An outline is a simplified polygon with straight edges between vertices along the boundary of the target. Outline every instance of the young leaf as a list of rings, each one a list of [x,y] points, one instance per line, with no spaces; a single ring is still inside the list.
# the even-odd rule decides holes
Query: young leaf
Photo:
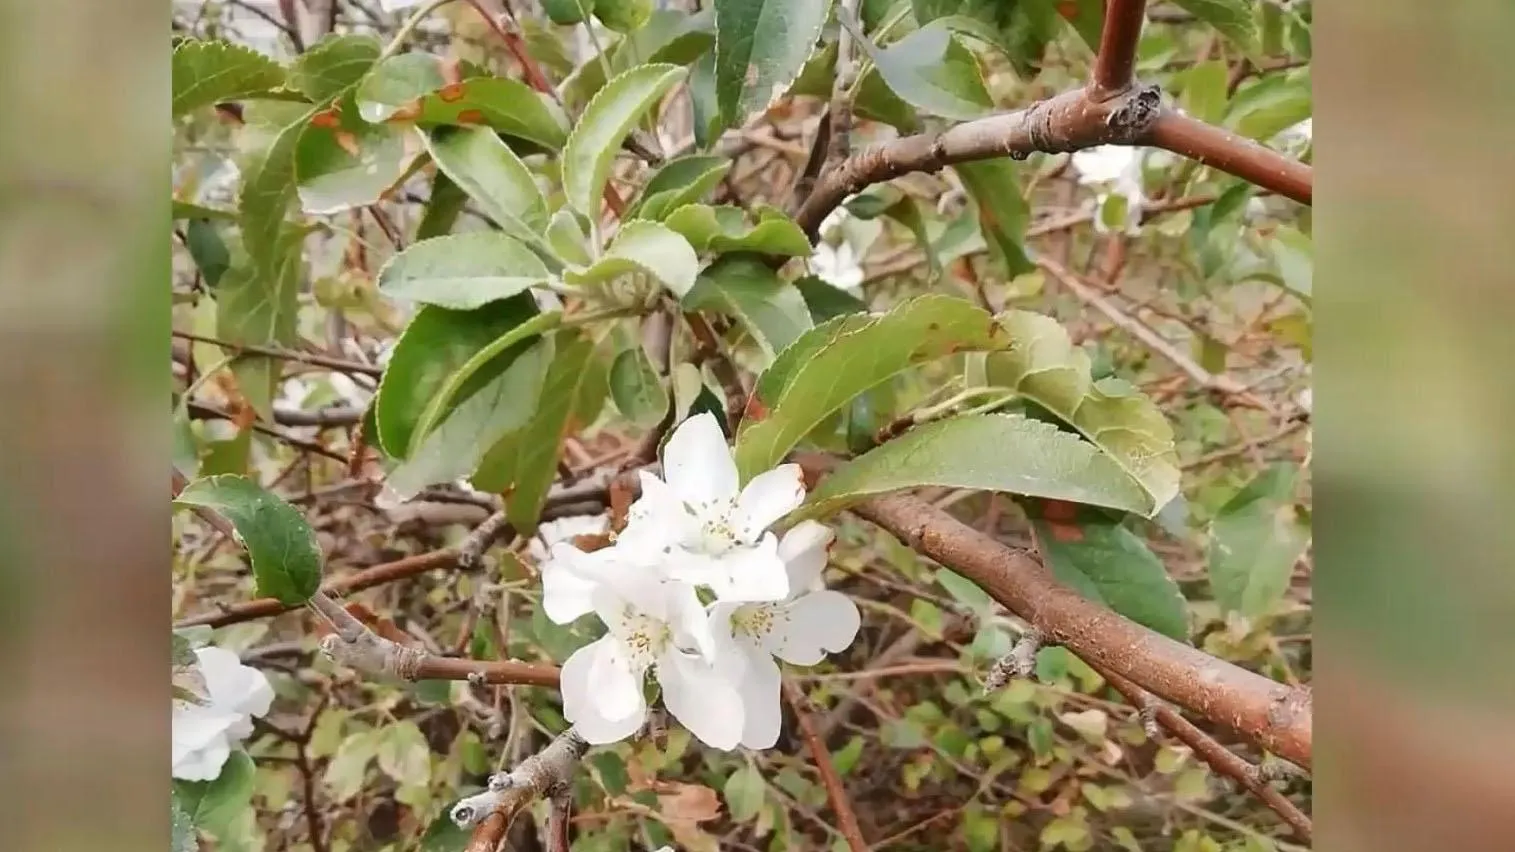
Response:
[[[650,275],[676,296],[682,298],[693,287],[699,271],[699,260],[692,247],[680,234],[659,223],[636,220],[626,222],[611,241],[604,255],[590,267],[564,270],[563,278],[567,283],[577,286],[588,286],[607,282],[626,274],[640,272]]]
[[[1215,28],[1244,51],[1251,51],[1256,48],[1257,40],[1256,24],[1253,13],[1253,4],[1245,0],[1173,0],[1176,5]]]
[[[759,207],[757,225],[747,225],[745,212],[739,207],[725,205],[714,207],[701,204],[688,204],[668,212],[663,223],[683,235],[697,251],[714,253],[747,252],[785,256],[810,256],[812,249],[809,240],[795,222],[782,212],[770,207]]]
[[[529,297],[523,295],[464,312],[430,305],[422,307],[398,339],[378,389],[373,406],[377,435],[372,435],[390,457],[405,459],[414,449],[426,430],[419,427],[436,424],[466,377],[465,367],[476,363],[480,353],[498,354],[502,349],[497,342],[532,319],[537,312]]]
[[[1073,344],[1065,329],[1050,317],[1019,310],[1002,313],[997,320],[1018,343],[1004,351],[988,354],[984,363],[988,385],[1009,388],[1028,398],[1082,434],[1137,480],[1150,496],[1147,506],[1134,510],[1150,518],[1178,493],[1180,476],[1171,426],[1156,405],[1122,380],[1112,378],[1093,382],[1088,354]]]
[[[719,183],[733,164],[729,158],[706,155],[691,155],[670,161],[655,173],[644,186],[641,197],[627,212],[626,219],[639,218],[660,222],[671,212],[698,201]]]
[[[223,275],[217,287],[216,330],[218,337],[234,344],[291,345],[296,337],[296,318],[303,260],[301,253],[304,232],[290,227],[270,250],[267,267],[258,265],[257,258],[242,258]],[[258,355],[242,355],[231,365],[241,394],[261,417],[272,421],[272,400],[282,366],[276,359]]]
[[[349,93],[339,99],[330,111],[322,113],[319,120],[309,121],[301,134],[294,149],[294,168],[298,195],[305,213],[328,214],[375,203],[405,175],[407,167],[422,148],[413,136],[387,124],[371,124],[360,118],[353,95]]]
[[[177,117],[193,110],[222,101],[231,101],[254,96],[282,86],[285,81],[285,71],[275,60],[244,46],[224,41],[209,41],[186,39],[173,49],[171,64],[172,89],[171,102],[171,116]]]
[[[1050,424],[1017,416],[992,414],[953,418],[922,425],[837,468],[809,495],[800,517],[822,517],[869,497],[897,490],[930,485],[995,491],[1089,504],[1136,512],[1144,511],[1148,499],[1138,484],[1096,447]]]
[[[483,478],[492,483],[505,482],[508,487],[489,488],[507,492],[507,516],[519,533],[529,535],[535,530],[545,496],[554,478],[562,443],[566,436],[590,423],[603,405],[607,390],[606,367],[595,357],[593,344],[576,332],[564,331],[556,336],[557,351],[547,375],[535,414],[521,432],[506,440],[505,445],[491,450],[480,468]],[[485,488],[476,474],[475,487]]]
[[[639,346],[633,346],[617,354],[611,366],[609,376],[610,394],[618,411],[633,423],[645,427],[658,423],[666,414],[669,403],[669,396],[658,375],[643,349]]]
[[[1119,523],[1091,512],[1079,512],[1083,517],[1065,517],[1059,512],[1037,508],[1032,510],[1035,539],[1044,561],[1060,581],[1087,597],[1136,622],[1179,641],[1189,641],[1186,603],[1175,581],[1141,538]]]
[[[400,499],[408,499],[428,485],[454,481],[469,474],[500,439],[525,426],[534,414],[553,354],[553,340],[521,338],[471,373],[465,387],[456,394],[457,401],[439,417],[441,422],[423,433],[411,455],[386,478],[387,487]]]
[[[774,466],[804,435],[856,396],[906,368],[953,352],[996,349],[1010,345],[1013,339],[985,311],[962,299],[938,295],[926,295],[903,301],[886,314],[844,316],[810,330],[785,349],[758,380],[739,431],[735,455],[744,479]]]
[[[681,300],[685,309],[713,311],[737,318],[754,338],[770,359],[811,328],[812,324],[803,296],[756,256],[735,254],[721,258],[701,273],[694,286]]]
[[[378,287],[386,296],[465,311],[515,295],[547,281],[551,275],[540,259],[526,246],[504,233],[492,231],[476,231],[417,242],[392,257],[381,269],[378,276]]]
[[[687,74],[684,68],[666,64],[642,65],[615,77],[592,99],[567,141],[562,158],[562,168],[564,192],[569,204],[577,211],[592,218],[598,215],[601,196],[615,156],[627,134],[641,117]]]
[[[248,552],[259,595],[275,598],[288,605],[301,604],[311,597],[320,586],[322,558],[314,532],[297,509],[245,477],[222,475],[191,481],[174,501],[179,504],[209,508],[230,521]]]
[[[1236,611],[1253,618],[1266,614],[1287,590],[1293,567],[1310,542],[1310,527],[1294,504],[1293,497],[1297,469],[1281,464],[1270,467],[1251,481],[1220,509],[1210,526],[1209,571],[1216,600],[1228,611]]]
[[[484,128],[446,128],[422,133],[426,146],[439,169],[461,187],[504,232],[531,246],[541,246],[541,235],[548,221],[546,203],[531,173],[511,149],[491,130]]]
[[[915,107],[943,117],[965,120],[981,117],[992,108],[993,102],[983,84],[982,73],[972,52],[958,43],[944,22],[936,21],[921,28],[885,48],[876,47],[862,33],[854,32],[854,36],[873,60],[883,79],[896,94]]]
[[[957,164],[953,166],[967,192],[978,206],[980,224],[984,235],[995,256],[1005,265],[1006,275],[1011,278],[1036,269],[1026,256],[1023,246],[1030,210],[1022,195],[1016,176],[1016,164],[1007,157]]]
[[[249,807],[255,784],[255,766],[250,756],[243,749],[234,750],[223,765],[220,776],[212,780],[196,782],[175,780],[172,787],[177,803],[183,810],[192,826],[217,837],[224,837],[234,821]]]
[[[716,90],[722,127],[739,123],[751,114],[764,110],[787,90],[813,51],[830,9],[830,0],[714,0],[717,33],[715,55]]]
[[[373,36],[342,34],[328,36],[299,56],[292,65],[289,74],[289,84],[317,103],[330,100],[360,81],[383,52],[379,43]]]

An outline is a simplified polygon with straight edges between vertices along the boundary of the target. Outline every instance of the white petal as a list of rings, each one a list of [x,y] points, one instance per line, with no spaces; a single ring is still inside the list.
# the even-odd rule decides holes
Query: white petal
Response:
[[[265,675],[257,669],[242,664],[239,656],[232,651],[212,646],[207,646],[195,650],[212,704],[216,708],[245,715],[264,716],[269,710],[273,697],[273,690]]]
[[[716,655],[711,619],[691,584],[671,582],[666,585],[668,597],[668,616],[676,647],[685,650],[691,650],[712,662]]]
[[[598,583],[584,575],[577,561],[587,555],[565,543],[559,543],[553,546],[550,558],[541,565],[541,572],[543,588],[543,610],[550,620],[557,624],[567,624],[593,610],[593,593]]]
[[[210,781],[218,777],[230,753],[230,745],[223,736],[213,740],[204,747],[175,758],[172,765],[172,776],[181,780],[198,781]]]
[[[564,717],[575,725],[587,741],[596,744],[613,742],[635,733],[645,717],[641,672],[634,672],[626,663],[624,650],[615,638],[607,636],[577,650],[564,663],[560,678]]]
[[[239,714],[212,707],[176,703],[171,722],[172,751],[175,763],[189,753],[203,749],[219,738],[224,740],[227,730],[243,717]]]
[[[728,501],[737,496],[739,479],[734,460],[718,421],[711,412],[703,412],[687,419],[676,428],[664,448],[663,471],[666,482],[679,497],[697,507]]]
[[[740,742],[744,728],[743,703],[735,687],[720,671],[698,658],[672,651],[661,657],[655,672],[661,685],[664,705],[698,740],[714,748],[731,751]]]
[[[806,594],[787,605],[787,618],[777,624],[765,643],[772,653],[789,662],[799,665],[814,665],[820,662],[826,652],[837,653],[852,645],[860,625],[860,617],[856,604],[847,596],[835,591],[825,590]]]
[[[728,588],[728,565],[726,560],[733,554],[746,548],[739,548],[720,557],[712,556],[700,551],[692,551],[679,547],[673,547],[665,557],[664,565],[667,576],[673,580],[699,586],[707,586],[717,590],[718,597],[722,589]]]
[[[641,558],[658,558],[670,547],[697,539],[703,519],[662,480],[645,471],[639,471],[642,495],[629,507],[627,527],[617,536],[616,543]]]
[[[740,693],[743,705],[744,725],[740,745],[754,749],[769,749],[776,743],[781,729],[782,713],[780,702],[780,670],[769,653],[749,647],[746,663],[740,682]]]
[[[768,527],[801,504],[805,495],[802,471],[798,464],[785,464],[758,475],[749,482],[738,497],[731,521],[744,542],[755,541]]]
[[[777,538],[769,532],[752,547],[738,547],[719,557],[723,575],[720,585],[712,584],[718,598],[727,601],[780,601],[788,596],[790,589],[788,574],[777,552]]]
[[[829,548],[835,538],[834,532],[827,526],[815,521],[807,520],[796,525],[784,533],[778,544],[778,555],[784,562],[790,585],[790,595],[797,596],[813,589],[825,568],[829,555]]]

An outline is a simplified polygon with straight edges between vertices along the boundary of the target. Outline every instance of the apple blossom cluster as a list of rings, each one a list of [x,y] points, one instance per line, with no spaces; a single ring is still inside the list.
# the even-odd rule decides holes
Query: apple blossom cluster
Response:
[[[664,707],[696,737],[714,749],[769,748],[776,742],[780,727],[780,671],[775,658],[797,665],[816,665],[826,654],[846,650],[857,634],[861,616],[848,597],[820,586],[833,531],[818,522],[802,521],[778,536],[768,529],[804,501],[804,486],[799,465],[786,464],[756,476],[743,487],[722,430],[713,415],[704,412],[681,423],[665,444],[662,479],[641,471],[641,497],[631,506],[626,527],[608,547],[586,553],[565,542],[554,543],[542,568],[544,612],[552,621],[564,625],[593,612],[607,628],[605,636],[577,650],[564,664],[560,677],[565,716],[588,742],[599,745],[624,739],[642,728],[648,711],[643,686],[649,669],[659,686]]]
[[[235,652],[216,647],[203,647],[195,650],[197,661],[196,670],[203,685],[198,703],[180,699],[174,699],[171,725],[172,747],[172,777],[183,780],[208,781],[218,777],[233,748],[253,732],[251,717],[262,717],[268,713],[274,694],[264,673],[243,664]]]

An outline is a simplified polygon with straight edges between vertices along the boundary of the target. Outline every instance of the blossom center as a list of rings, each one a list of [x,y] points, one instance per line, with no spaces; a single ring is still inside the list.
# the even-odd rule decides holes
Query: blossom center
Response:
[[[739,607],[732,616],[732,625],[739,631],[756,640],[760,640],[773,632],[777,620],[781,613],[778,607],[772,604],[749,604]]]
[[[660,656],[672,640],[672,630],[668,624],[639,613],[628,607],[625,614],[625,630],[623,641],[627,648],[632,662],[642,665],[650,664]]]

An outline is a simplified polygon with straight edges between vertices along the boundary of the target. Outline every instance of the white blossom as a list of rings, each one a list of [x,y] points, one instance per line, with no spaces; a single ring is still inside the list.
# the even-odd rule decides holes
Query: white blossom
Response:
[[[715,416],[706,411],[681,423],[665,445],[662,479],[641,471],[642,495],[629,511],[628,524],[615,545],[636,562],[659,562],[668,578],[711,588],[719,599],[738,601],[782,600],[789,592],[788,579],[777,551],[777,539],[767,528],[801,504],[805,494],[800,466],[788,463],[758,475],[741,488],[734,459]]]
[[[199,705],[180,699],[174,700],[171,726],[172,742],[172,776],[183,780],[206,781],[218,777],[232,747],[252,733],[251,717],[267,715],[273,698],[273,691],[265,675],[257,669],[242,664],[237,654],[223,648],[206,647],[195,650],[199,671],[204,680],[207,704]]]
[[[1073,166],[1078,171],[1080,183],[1096,187],[1099,191],[1097,202],[1100,212],[1112,196],[1123,196],[1126,205],[1124,220],[1118,229],[1125,233],[1136,233],[1139,229],[1142,207],[1146,200],[1142,188],[1142,154],[1137,150],[1128,146],[1105,145],[1077,152],[1072,155]],[[1094,222],[1097,231],[1103,233],[1115,230],[1101,215],[1096,215]]]
[[[690,584],[658,579],[634,564],[614,564],[614,549],[604,549],[576,563],[587,572],[592,609],[608,630],[604,637],[577,650],[564,664],[560,676],[564,714],[588,743],[612,743],[634,734],[645,722],[647,708],[643,692],[644,677],[650,668],[661,688],[663,704],[694,736],[713,748],[730,750],[739,742],[743,728],[743,705],[734,683],[711,664],[714,652],[707,614]]]
[[[774,746],[780,730],[780,672],[774,657],[806,667],[820,662],[825,654],[843,651],[853,642],[860,625],[860,615],[854,601],[835,591],[817,589],[834,535],[830,529],[814,521],[804,521],[787,531],[779,545],[792,592],[784,601],[751,603],[717,602],[710,607],[712,637],[715,643],[717,667],[734,680],[741,695],[745,716],[740,745],[760,750]]]
[[[609,515],[603,512],[596,515],[571,515],[558,519],[541,523],[536,534],[527,544],[527,553],[541,566],[549,557],[552,546],[560,542],[570,542],[575,538],[582,535],[603,535],[609,530]]]

